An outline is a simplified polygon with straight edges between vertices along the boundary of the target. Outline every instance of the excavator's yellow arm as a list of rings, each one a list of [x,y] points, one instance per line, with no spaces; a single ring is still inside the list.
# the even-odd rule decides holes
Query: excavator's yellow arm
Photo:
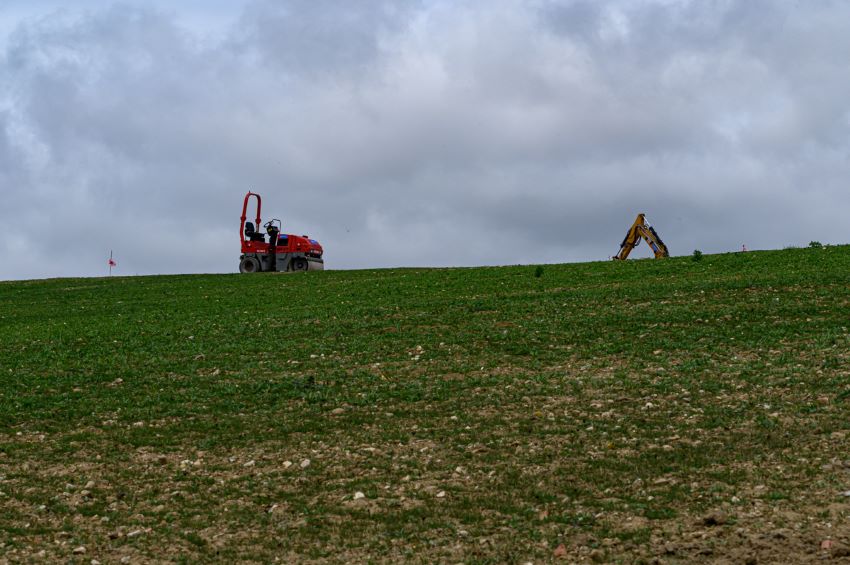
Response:
[[[652,226],[647,222],[645,214],[641,213],[637,217],[620,246],[620,251],[611,259],[618,260],[626,260],[631,252],[640,242],[642,237],[654,252],[655,258],[668,257],[669,255],[668,249]]]

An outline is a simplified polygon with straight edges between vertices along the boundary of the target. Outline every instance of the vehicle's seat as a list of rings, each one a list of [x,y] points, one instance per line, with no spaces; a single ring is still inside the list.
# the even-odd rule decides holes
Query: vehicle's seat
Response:
[[[245,234],[246,238],[250,241],[265,242],[265,238],[263,234],[255,230],[255,225],[251,222],[245,222]]]

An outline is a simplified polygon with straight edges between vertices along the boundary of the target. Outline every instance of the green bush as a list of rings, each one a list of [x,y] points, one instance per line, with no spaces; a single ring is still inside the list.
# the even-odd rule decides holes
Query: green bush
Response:
[[[809,248],[814,249],[819,249],[823,248],[823,245],[818,241],[811,241],[808,246]]]
[[[696,262],[701,261],[703,257],[703,253],[699,250],[697,249],[698,250],[694,250],[692,256],[692,260]]]
[[[544,272],[544,267],[540,265],[539,265],[535,268],[534,275],[537,278],[543,277],[542,276]]]

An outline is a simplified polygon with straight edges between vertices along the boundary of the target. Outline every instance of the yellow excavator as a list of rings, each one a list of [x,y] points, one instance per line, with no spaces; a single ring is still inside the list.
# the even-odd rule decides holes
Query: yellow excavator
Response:
[[[667,248],[655,230],[646,219],[646,215],[641,212],[637,217],[621,244],[620,251],[611,259],[618,260],[626,260],[631,252],[640,243],[641,237],[645,240],[652,250],[656,258],[669,257],[669,253]]]

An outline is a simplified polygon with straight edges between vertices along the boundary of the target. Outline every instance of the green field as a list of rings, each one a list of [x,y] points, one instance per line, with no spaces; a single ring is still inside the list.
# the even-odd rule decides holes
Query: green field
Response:
[[[273,275],[212,275],[50,280],[0,283],[0,562],[134,563],[156,561],[544,563],[549,561],[623,563],[795,563],[850,560],[850,287],[850,246],[656,260],[472,269],[408,269]]]

